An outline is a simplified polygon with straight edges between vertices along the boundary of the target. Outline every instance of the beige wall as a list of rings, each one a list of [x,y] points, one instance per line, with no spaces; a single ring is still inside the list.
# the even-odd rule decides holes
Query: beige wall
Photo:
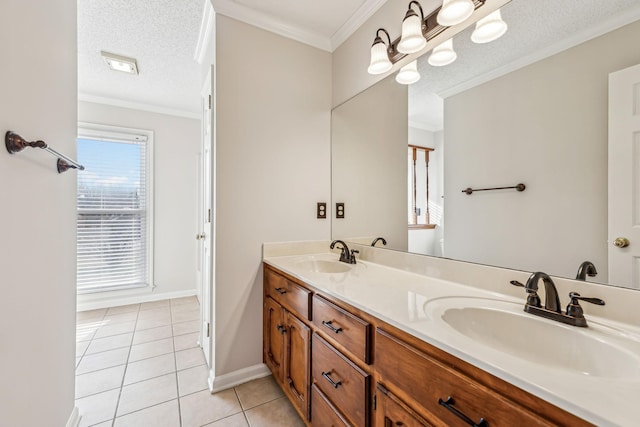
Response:
[[[262,283],[261,246],[263,242],[314,239],[327,239],[330,233],[330,219],[316,220],[316,201],[330,201],[330,133],[331,83],[331,54],[239,22],[218,14],[216,21],[216,127],[215,131],[216,203],[215,291],[214,374],[218,376],[262,363]]]
[[[166,297],[172,297],[179,293],[196,291],[197,245],[195,238],[198,229],[197,216],[200,138],[200,120],[155,113],[88,102],[78,102],[78,120],[82,122],[154,131],[153,149],[154,231],[154,272],[153,279],[156,287],[151,294],[156,298],[161,298],[161,294],[174,294]],[[78,300],[79,305],[100,301],[107,304],[114,299],[149,296],[149,289],[79,295]]]
[[[607,278],[607,149],[608,73],[640,63],[640,52],[631,41],[640,39],[640,21],[445,100],[445,246],[445,256],[494,265],[505,265],[524,270],[543,270],[551,274],[572,278],[581,262],[588,259],[596,264],[600,277]],[[479,193],[467,197],[460,189],[473,187],[514,185],[519,182],[526,183],[525,193],[509,192]]]
[[[0,299],[0,376],[2,385],[0,389],[0,426],[65,426],[74,408],[75,323],[75,199],[76,171],[57,174],[55,158],[42,150],[30,148],[14,155],[7,154],[3,142],[0,154],[0,236],[0,263],[2,295]],[[3,0],[0,4],[0,15],[4,18],[0,30],[0,55],[2,62],[0,69],[0,131],[3,137],[6,131],[13,130],[30,140],[44,139],[55,149],[71,157],[76,157],[76,3],[62,0],[39,2],[32,0]]]

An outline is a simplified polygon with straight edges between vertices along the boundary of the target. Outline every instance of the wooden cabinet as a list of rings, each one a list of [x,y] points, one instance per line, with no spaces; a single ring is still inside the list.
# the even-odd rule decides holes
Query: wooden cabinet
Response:
[[[318,427],[344,427],[385,427],[400,426],[467,427],[469,423],[482,425],[481,420],[489,427],[512,426],[590,426],[587,422],[521,389],[449,354],[379,319],[340,300],[315,291],[313,287],[265,264],[264,279],[264,314],[263,359],[279,384],[307,425]]]

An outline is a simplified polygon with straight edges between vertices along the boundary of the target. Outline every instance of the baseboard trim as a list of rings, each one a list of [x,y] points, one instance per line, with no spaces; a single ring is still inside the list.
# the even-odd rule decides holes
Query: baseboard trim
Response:
[[[102,299],[78,304],[77,307],[77,311],[81,311],[98,309],[132,304],[136,304],[161,300],[166,299],[179,298],[193,296],[197,295],[197,290],[193,289],[194,290],[168,292],[164,293],[155,293],[140,295]]]
[[[210,370],[208,380],[210,392],[214,393],[228,389],[255,379],[266,377],[272,373],[264,363],[261,363],[256,365],[241,369],[236,371],[221,375],[215,376],[212,370]]]
[[[66,427],[79,427],[81,419],[82,418],[79,412],[79,411],[78,407],[74,407],[70,416],[66,424]]]

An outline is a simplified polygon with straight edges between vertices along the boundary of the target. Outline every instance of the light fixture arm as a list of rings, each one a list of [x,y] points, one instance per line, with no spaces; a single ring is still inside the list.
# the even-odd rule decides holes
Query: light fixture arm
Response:
[[[380,31],[384,32],[385,33],[387,37],[388,43],[386,43],[387,47],[387,48],[390,52],[392,48],[392,43],[390,37],[390,36],[386,29],[382,28],[379,28],[376,33],[376,37],[374,41],[374,45],[375,44],[379,42],[383,42],[382,38],[379,35]]]
[[[405,17],[405,20],[412,12],[414,13],[416,12],[412,9],[412,5],[417,5],[420,12],[420,17],[421,27],[424,35],[426,32],[427,27],[423,10],[420,3],[416,0],[412,0],[409,4],[407,13]]]

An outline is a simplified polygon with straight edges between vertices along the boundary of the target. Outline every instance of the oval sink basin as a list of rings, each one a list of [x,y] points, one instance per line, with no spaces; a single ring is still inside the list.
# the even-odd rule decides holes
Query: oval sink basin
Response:
[[[305,260],[298,263],[297,266],[301,268],[312,272],[319,273],[343,273],[347,272],[351,270],[351,266],[345,263],[337,261],[332,261],[313,259]]]
[[[523,311],[521,305],[502,301],[469,299],[466,306],[459,301],[448,308],[446,303],[429,313],[433,320],[441,321],[473,342],[510,355],[526,361],[578,374],[612,378],[627,378],[640,376],[640,359],[638,343],[630,339],[628,345],[622,345],[627,338],[622,338],[614,332],[609,336],[604,332],[607,328],[601,325],[584,328],[570,326],[534,316]]]

